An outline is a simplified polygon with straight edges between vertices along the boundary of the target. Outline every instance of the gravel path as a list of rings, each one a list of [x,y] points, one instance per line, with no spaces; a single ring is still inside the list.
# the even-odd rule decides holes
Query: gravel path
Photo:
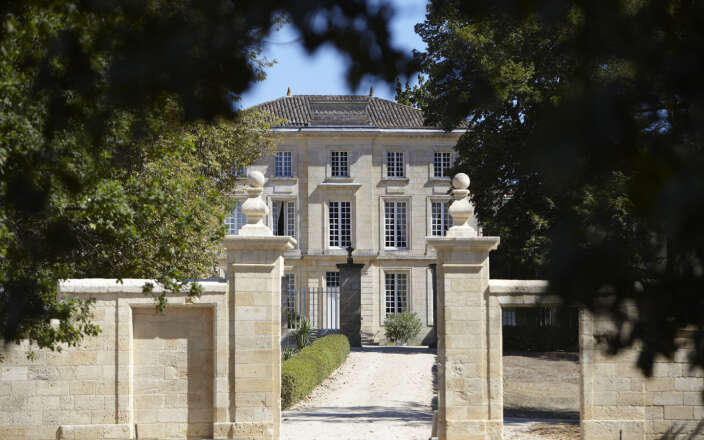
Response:
[[[281,440],[428,440],[431,432],[432,414],[434,353],[424,348],[412,347],[366,347],[359,349],[353,349],[345,363],[325,381],[306,399],[282,414]],[[566,399],[578,389],[575,376],[578,372],[573,359],[554,358],[548,355],[506,355],[504,361],[507,412],[520,417],[506,417],[504,424],[504,440],[576,440],[580,438],[578,420],[551,420],[557,417],[572,416],[576,410],[574,400]]]
[[[408,347],[366,347],[353,350],[345,363],[329,378],[314,390],[310,397],[283,413],[281,431],[283,440],[429,440],[432,421],[431,401],[433,397],[432,378],[432,368],[435,363],[435,353],[424,348]]]

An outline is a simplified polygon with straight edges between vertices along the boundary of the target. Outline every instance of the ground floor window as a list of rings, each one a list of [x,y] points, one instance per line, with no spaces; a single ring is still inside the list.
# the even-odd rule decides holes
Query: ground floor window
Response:
[[[326,272],[326,286],[328,290],[333,289],[339,289],[340,285],[340,273],[338,272]]]
[[[408,274],[404,273],[385,273],[385,310],[387,314],[400,313],[408,311],[407,305],[408,287]]]

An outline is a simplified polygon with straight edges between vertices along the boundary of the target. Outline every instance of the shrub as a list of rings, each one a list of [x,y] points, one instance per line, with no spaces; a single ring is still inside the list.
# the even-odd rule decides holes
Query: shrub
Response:
[[[399,313],[387,315],[384,322],[385,328],[385,332],[387,339],[396,342],[406,343],[410,340],[418,336],[422,328],[422,323],[415,313],[403,312],[404,313]]]
[[[297,352],[296,348],[290,347],[286,347],[282,349],[281,353],[282,361],[285,361],[293,357]]]
[[[311,330],[310,323],[307,319],[303,318],[301,321],[300,326],[295,333],[296,339],[296,343],[299,350],[300,350],[309,345],[311,337]]]
[[[345,335],[328,335],[317,340],[307,347],[301,350],[298,354],[282,363],[281,380],[281,390],[282,408],[288,408],[306,396],[321,382],[343,363],[350,351],[349,341]]]

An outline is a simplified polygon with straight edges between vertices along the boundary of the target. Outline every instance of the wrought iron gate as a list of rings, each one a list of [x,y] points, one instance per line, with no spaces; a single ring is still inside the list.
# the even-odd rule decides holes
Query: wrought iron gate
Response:
[[[311,329],[322,330],[340,330],[340,293],[339,288],[310,288],[308,289],[286,289],[286,300],[283,306],[287,309],[282,318],[286,319],[286,328],[294,330],[300,328],[304,319],[308,321]]]

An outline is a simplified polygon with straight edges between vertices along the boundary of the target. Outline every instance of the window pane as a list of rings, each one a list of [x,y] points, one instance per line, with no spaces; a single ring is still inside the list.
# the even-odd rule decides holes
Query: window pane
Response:
[[[331,173],[332,177],[348,177],[349,173],[348,168],[348,153],[345,151],[332,151],[331,154]]]
[[[226,234],[231,235],[238,235],[240,228],[246,224],[247,220],[246,215],[242,211],[242,202],[237,202],[234,208],[229,215],[225,217],[224,221],[227,229]]]
[[[434,152],[434,177],[447,177],[450,166],[450,152]]]
[[[431,217],[431,225],[432,229],[431,234],[434,236],[445,236],[447,231],[452,225],[452,220],[449,214],[449,202],[432,202]]]
[[[329,202],[329,246],[334,247],[340,246],[339,235],[340,235],[339,226],[339,202]]]
[[[406,202],[385,202],[385,247],[400,248],[407,248],[407,221]]]
[[[389,151],[391,152],[387,152],[387,177],[404,177],[404,152],[393,152]]]
[[[385,273],[385,309],[387,314],[407,312],[408,279],[406,273]]]
[[[292,177],[292,153],[289,151],[280,151],[276,153],[275,164],[275,177]]]
[[[286,221],[287,235],[288,235],[294,238],[296,237],[296,227],[295,220],[296,222],[295,206],[295,202],[287,202],[286,205],[287,210],[286,213]]]
[[[340,286],[340,273],[338,272],[326,272],[326,287],[329,288],[339,288]]]

